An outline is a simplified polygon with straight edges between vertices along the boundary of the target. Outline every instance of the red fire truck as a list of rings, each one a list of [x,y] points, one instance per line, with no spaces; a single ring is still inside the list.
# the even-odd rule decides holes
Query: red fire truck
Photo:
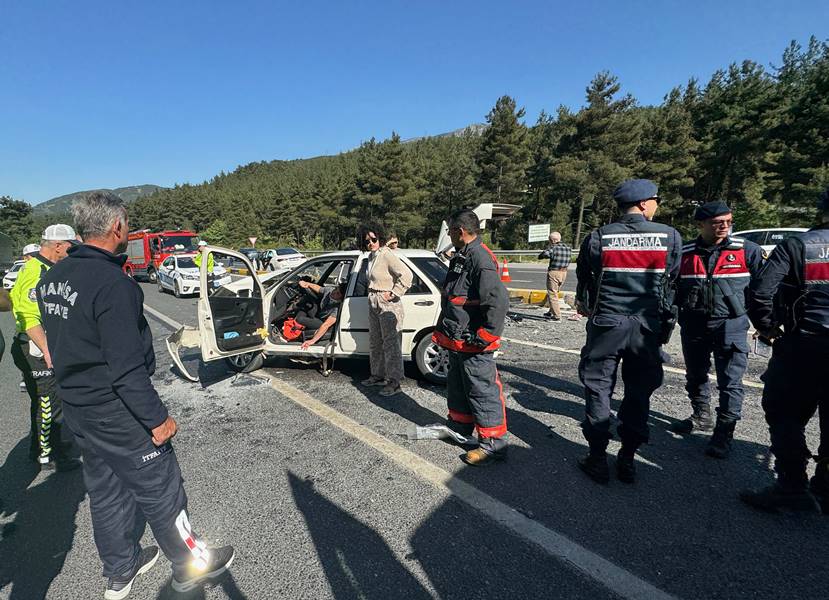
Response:
[[[137,279],[146,279],[153,283],[157,282],[157,271],[161,262],[172,254],[197,252],[198,237],[194,232],[180,230],[159,232],[148,230],[140,230],[130,233],[127,252],[127,259],[124,269],[127,274]]]

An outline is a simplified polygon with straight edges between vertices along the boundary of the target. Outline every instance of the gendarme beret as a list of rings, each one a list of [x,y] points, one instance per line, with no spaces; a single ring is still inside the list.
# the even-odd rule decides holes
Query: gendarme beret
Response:
[[[652,198],[657,197],[658,188],[654,182],[646,179],[631,179],[623,182],[614,190],[613,195],[615,201],[620,205],[632,204]]]
[[[705,203],[697,207],[694,217],[696,221],[700,221],[713,218],[719,216],[732,213],[732,211],[725,202],[718,200],[713,200]]]

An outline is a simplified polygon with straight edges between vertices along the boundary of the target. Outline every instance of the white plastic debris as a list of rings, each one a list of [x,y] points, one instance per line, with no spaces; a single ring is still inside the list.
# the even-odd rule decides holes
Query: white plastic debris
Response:
[[[407,439],[414,440],[441,439],[452,438],[458,443],[464,445],[477,445],[477,440],[473,437],[467,437],[454,431],[445,425],[439,424],[420,426],[412,424],[407,431]]]

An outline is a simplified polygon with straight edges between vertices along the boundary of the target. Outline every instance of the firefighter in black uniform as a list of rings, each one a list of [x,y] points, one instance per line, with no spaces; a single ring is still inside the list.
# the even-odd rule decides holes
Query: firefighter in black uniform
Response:
[[[616,462],[617,476],[621,481],[631,483],[635,480],[634,456],[637,448],[648,440],[648,416],[650,396],[662,384],[664,355],[660,345],[666,343],[676,319],[673,298],[679,269],[682,244],[680,234],[670,226],[651,222],[660,202],[655,184],[648,179],[627,180],[617,187],[613,195],[623,214],[617,221],[595,230],[582,243],[577,263],[577,311],[590,317],[587,326],[587,341],[581,352],[579,375],[585,389],[586,415],[581,427],[589,445],[589,453],[579,463],[579,467],[596,482],[606,483],[610,480],[606,451],[610,436],[610,403],[620,360],[625,392],[618,414],[618,433],[622,443]]]
[[[500,280],[496,257],[479,238],[480,222],[476,214],[469,210],[460,210],[448,218],[449,234],[456,249],[442,290],[442,313],[432,340],[449,352],[449,368],[447,384],[448,426],[468,437],[477,429],[480,446],[467,452],[462,458],[468,465],[481,466],[506,457],[507,447],[507,426],[503,388],[493,354],[499,346],[509,305],[508,293]]]
[[[187,498],[171,439],[178,428],[150,382],[155,365],[152,335],[143,313],[143,295],[139,286],[122,272],[128,232],[127,214],[121,198],[99,191],[73,205],[76,225],[86,244],[72,248],[67,258],[50,269],[39,282],[36,293],[46,331],[49,348],[53,351],[55,376],[64,404],[64,418],[83,454],[84,477],[89,496],[95,542],[108,580],[104,598],[114,600],[127,597],[136,576],[150,569],[158,558],[158,547],[140,548],[135,526],[138,515],[147,520],[156,539],[173,566],[172,587],[179,592],[193,589],[199,581],[222,573],[233,558],[233,547],[209,548],[192,532],[187,511]]]
[[[749,319],[746,313],[746,298],[751,278],[756,277],[763,263],[762,248],[753,242],[728,237],[732,221],[732,210],[723,201],[711,201],[698,207],[695,216],[701,235],[683,247],[677,298],[681,339],[686,368],[686,387],[692,406],[692,416],[671,425],[668,430],[686,435],[694,431],[710,432],[713,426],[710,408],[710,394],[708,374],[713,353],[719,391],[716,425],[705,454],[717,458],[725,458],[729,455],[736,422],[740,419],[744,393],[742,378],[747,368],[749,347],[748,342]]]
[[[829,516],[829,395],[826,391],[825,370],[829,356],[829,188],[821,196],[818,206],[818,225],[807,232],[787,239],[773,250],[757,279],[752,281],[749,302],[749,314],[761,338],[773,341],[772,357],[762,378],[765,384],[762,403],[770,433],[771,451],[775,458],[776,483],[759,491],[744,491],[739,495],[743,501],[757,508],[769,511],[816,512],[820,509]],[[817,410],[819,410],[820,445],[814,458],[807,445],[804,429]],[[808,481],[807,468],[810,457],[817,463],[814,476]]]

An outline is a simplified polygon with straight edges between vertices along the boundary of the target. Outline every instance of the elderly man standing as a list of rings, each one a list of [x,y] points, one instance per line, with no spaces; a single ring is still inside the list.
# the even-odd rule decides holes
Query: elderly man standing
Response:
[[[36,300],[36,287],[45,273],[59,261],[65,258],[70,247],[76,241],[76,234],[72,227],[62,224],[48,226],[42,236],[42,242],[38,251],[31,255],[33,248],[28,247],[31,258],[24,264],[10,293],[17,332],[12,344],[11,353],[15,364],[22,374],[26,389],[31,401],[31,434],[30,457],[37,461],[42,470],[71,470],[80,466],[80,462],[65,455],[65,444],[61,441],[62,409],[56,388],[51,355],[47,346],[41,313]]]
[[[140,535],[135,526],[139,515],[149,523],[158,544],[173,564],[172,588],[180,593],[191,590],[202,580],[223,574],[234,558],[233,547],[210,548],[192,531],[181,472],[171,441],[178,428],[150,381],[156,365],[152,336],[143,312],[143,294],[140,287],[122,271],[128,239],[128,218],[122,199],[107,192],[95,192],[73,206],[76,226],[86,243],[71,250],[68,258],[45,275],[36,289],[50,348],[55,352],[55,376],[64,404],[64,416],[84,456],[84,478],[89,495],[95,543],[108,580],[104,598],[110,600],[126,599],[136,577],[149,570],[158,559],[158,547],[139,547]]]
[[[549,311],[543,316],[554,321],[561,321],[560,308],[558,298],[558,294],[566,279],[568,267],[571,261],[572,251],[569,245],[563,243],[560,232],[554,231],[549,236],[549,247],[539,254],[538,259],[548,259],[547,282],[548,301]]]

